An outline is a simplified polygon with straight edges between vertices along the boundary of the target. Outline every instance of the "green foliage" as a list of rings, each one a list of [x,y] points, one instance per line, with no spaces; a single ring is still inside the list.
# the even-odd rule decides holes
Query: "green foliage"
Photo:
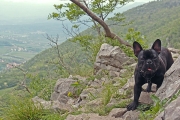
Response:
[[[16,86],[19,81],[23,79],[23,75],[22,72],[14,69],[10,69],[12,70],[8,70],[0,73],[0,90],[3,89],[12,87]]]
[[[95,60],[96,56],[99,51],[100,48],[103,43],[107,43],[113,46],[119,46],[126,54],[127,55],[131,57],[135,56],[134,55],[132,49],[131,49],[128,47],[119,43],[119,41],[111,39],[112,38],[103,37],[105,36],[100,36],[86,35],[88,33],[84,32],[85,35],[82,36],[77,36],[72,39],[73,42],[77,42],[80,43],[80,44],[84,49],[86,51],[89,53],[88,56],[91,62],[93,63]],[[142,48],[147,48],[146,41],[146,37],[143,35],[138,31],[136,31],[132,28],[130,29],[129,29],[127,34],[126,35],[126,40],[130,43],[134,43],[132,42],[137,41],[144,47]]]
[[[157,97],[154,95],[152,95],[151,98],[153,100],[154,104],[153,106],[150,106],[152,107],[148,106],[146,106],[146,107],[142,105],[141,107],[140,105],[139,109],[143,110],[142,111],[140,115],[140,119],[143,120],[145,119],[154,120],[154,118],[155,118],[157,113],[162,111],[164,108],[165,103],[166,105],[167,100],[168,99],[166,99],[162,101]],[[151,107],[150,108],[149,110],[147,110],[149,107]],[[146,109],[147,111],[145,111]]]
[[[86,6],[89,9],[95,14],[98,16],[101,16],[104,21],[106,17],[112,12],[116,9],[116,6],[122,6],[126,3],[131,1],[127,0],[123,0],[119,1],[113,0],[108,1],[100,0],[91,0],[93,1],[88,2],[90,1],[82,1]],[[62,20],[66,18],[71,21],[77,21],[81,17],[85,15],[86,15],[84,11],[76,5],[73,3],[64,3],[66,4],[54,5],[55,9],[59,12],[57,13],[53,12],[51,15],[50,13],[48,19],[54,18],[52,19]]]
[[[132,90],[127,90],[122,93],[115,93],[113,96],[113,98],[117,99],[115,100],[120,100],[130,98],[132,95]]]
[[[81,17],[83,15],[85,15],[85,13],[77,6],[73,3],[64,3],[66,4],[54,5],[54,6],[57,11],[58,9],[58,13],[53,12],[52,14],[49,14],[48,18],[51,19],[51,18],[56,19],[58,19],[65,18],[65,17],[71,21],[75,21]]]
[[[72,84],[70,85],[73,86],[76,90],[75,89],[74,93],[70,93],[69,91],[68,95],[69,97],[78,98],[84,88],[86,87],[85,84],[78,80]]]
[[[119,41],[111,39],[112,38],[108,38],[103,36],[93,36],[95,37],[89,36],[89,38],[86,37],[88,36],[81,36],[80,38],[78,37],[79,39],[76,39],[77,38],[76,36],[75,39],[75,40],[72,41],[79,41],[83,48],[84,46],[85,50],[90,51],[88,52],[92,54],[89,55],[89,57],[92,61],[92,62],[94,61],[96,56],[99,51],[100,48],[103,43],[107,43],[113,46],[119,46],[126,54],[127,55],[131,57],[135,56],[134,55],[132,49],[131,49],[128,47],[119,43]],[[146,37],[143,35],[138,31],[135,31],[132,27],[131,30],[130,28],[126,34],[126,36],[125,40],[132,44],[134,41],[138,41],[143,47],[143,48],[147,48]],[[84,30],[84,34],[88,34],[85,32]]]
[[[69,114],[75,115],[78,115],[82,113],[81,111],[74,111]]]
[[[88,20],[82,20],[80,19],[81,17],[86,15],[85,12],[83,12],[81,8],[80,8],[72,2],[73,3],[67,3],[58,5],[54,5],[55,9],[59,12],[57,13],[53,13],[49,15],[49,19],[53,18],[54,19],[58,20],[62,20],[66,19],[72,22],[73,26],[72,24],[73,32],[71,33],[70,33],[73,37],[73,42],[77,42],[89,52],[89,57],[91,61],[94,61],[98,51],[102,43],[107,42],[106,38],[104,37],[102,32],[101,27],[97,21],[92,19],[90,16],[86,19]],[[102,20],[105,21],[107,18],[116,22],[111,24],[118,24],[125,21],[125,17],[120,13],[116,13],[115,12],[114,17],[110,18],[107,16],[115,10],[117,6],[119,7],[124,5],[129,2],[131,1],[127,0],[123,0],[119,1],[115,0],[106,1],[102,0],[94,0],[90,1],[81,1],[86,7]],[[89,28],[92,30],[96,31],[95,34],[89,34],[88,32],[84,34],[85,33],[82,33],[74,32],[80,30],[79,29],[80,25],[84,24],[88,26],[87,22],[90,22],[94,24]],[[71,32],[69,31],[67,30],[67,32]],[[121,47],[124,48],[126,47]],[[127,54],[129,51],[128,49],[128,51]]]
[[[152,101],[153,99],[154,105],[149,106],[141,105],[137,108],[141,111],[140,117],[139,115],[140,119],[140,120],[144,120],[146,119],[150,120],[154,120],[154,119],[157,115],[159,113],[163,111],[166,105],[167,105],[174,100],[180,95],[180,90],[169,99],[165,99],[161,100],[156,96],[154,95],[151,96]]]
[[[53,112],[49,110],[45,110],[41,105],[35,105],[33,101],[31,99],[27,98],[22,98],[24,97],[20,98],[16,97],[11,102],[10,106],[9,104],[6,108],[4,108],[3,114],[4,112],[2,119],[5,120],[41,120],[39,119],[48,120],[63,120],[64,118],[57,113]]]
[[[130,21],[134,21],[130,24],[127,26],[120,27],[115,25],[111,27],[115,33],[118,33],[120,29],[123,35],[127,32],[129,28],[134,28],[134,30],[137,30],[147,37],[146,39],[148,44],[146,45],[150,46],[156,39],[161,39],[162,41],[162,45],[164,46],[173,47],[178,49],[180,46],[179,39],[180,33],[178,32],[180,29],[180,25],[179,27],[180,22],[180,18],[178,16],[180,15],[179,10],[180,12],[180,5],[178,0],[172,0],[174,1],[168,0],[161,0],[157,1],[152,1],[146,4],[144,4],[129,10],[123,13],[126,18],[126,20]]]
[[[113,92],[112,88],[114,88],[110,86],[106,86],[104,89],[102,95],[103,93],[103,105],[106,106],[109,102],[112,96]]]
[[[125,20],[125,18],[123,14],[121,13],[115,13],[113,17],[107,19],[114,22],[117,22],[115,21],[120,22],[126,21]]]
[[[30,88],[33,95],[34,96],[39,96],[41,98],[45,100],[50,100],[51,95],[54,88],[54,86],[56,82],[56,80],[52,80],[46,79],[41,78],[38,76],[29,75],[29,77],[31,80],[29,87]]]
[[[142,34],[138,31],[135,31],[134,28],[130,28],[129,27],[128,32],[126,35],[126,40],[127,38],[128,42],[132,43],[135,41],[136,41],[141,44],[141,45],[143,48],[147,48],[148,46],[147,47],[147,42],[145,41],[147,41],[145,36],[144,35],[140,35]]]
[[[88,95],[89,99],[90,100],[94,100],[98,98],[97,95],[93,95],[90,91]]]
[[[119,42],[115,40],[113,40],[109,38],[103,37],[105,36],[100,36],[86,35],[86,34],[89,34],[85,32],[82,34],[85,34],[85,35],[81,36],[82,35],[77,36],[72,39],[73,42],[78,42],[84,49],[84,50],[88,52],[88,54],[87,55],[91,62],[94,62],[97,54],[98,53],[100,48],[103,43],[108,43],[114,46],[117,45],[115,46],[119,45],[120,46]],[[128,49],[128,48],[124,46],[125,47],[121,47],[121,48]]]
[[[84,35],[82,36],[78,35],[80,36],[75,36],[71,41],[75,42],[79,42],[79,43],[83,48],[84,46],[86,51],[87,50],[92,49],[90,48],[91,46],[89,45],[93,44],[91,42],[93,41],[94,37],[90,35]]]

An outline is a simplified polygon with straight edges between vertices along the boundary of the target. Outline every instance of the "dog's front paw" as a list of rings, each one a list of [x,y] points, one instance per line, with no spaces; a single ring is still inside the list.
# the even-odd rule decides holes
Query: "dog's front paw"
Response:
[[[130,111],[131,110],[135,110],[137,108],[138,104],[138,103],[133,102],[131,103],[127,106],[127,110]]]

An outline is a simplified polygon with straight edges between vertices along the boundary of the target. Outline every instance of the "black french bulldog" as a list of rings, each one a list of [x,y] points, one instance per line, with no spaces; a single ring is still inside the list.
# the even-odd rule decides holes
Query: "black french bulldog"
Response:
[[[127,110],[134,110],[136,109],[138,105],[138,101],[142,90],[142,85],[145,85],[143,84],[148,83],[148,85],[146,89],[147,92],[151,92],[151,89],[152,83],[156,84],[157,86],[156,90],[160,87],[163,81],[165,72],[170,68],[173,63],[173,59],[171,54],[169,50],[167,48],[161,47],[161,42],[158,38],[153,44],[151,48],[152,49],[144,50],[142,49],[141,45],[137,42],[135,41],[133,44],[133,48],[135,56],[138,58],[138,62],[134,72],[135,79],[134,92],[134,99],[132,103],[131,103],[127,106]]]

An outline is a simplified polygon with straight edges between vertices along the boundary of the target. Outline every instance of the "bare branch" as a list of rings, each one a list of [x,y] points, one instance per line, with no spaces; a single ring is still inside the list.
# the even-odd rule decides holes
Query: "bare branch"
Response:
[[[72,31],[69,31],[68,27],[65,26],[63,22],[62,24],[64,29],[65,29],[67,33],[65,33],[65,31],[63,31],[64,33],[68,35],[68,36],[75,37],[71,32]]]
[[[101,12],[99,17],[104,21],[105,20],[102,12]],[[97,5],[98,8],[102,9],[101,6],[101,4],[99,2]]]
[[[98,35],[101,35],[101,30],[100,29],[102,28],[98,27],[98,26],[95,20],[93,19],[91,20],[96,28],[96,29],[98,33]],[[85,0],[83,0],[84,3],[87,8],[89,9],[88,5]]]
[[[108,37],[112,39],[118,39],[120,43],[125,45],[131,48],[133,47],[127,42],[123,40],[118,36],[116,34],[112,33],[108,26],[103,20],[98,17],[91,11],[85,6],[82,4],[77,0],[69,0],[71,1],[81,8],[84,12],[88,14],[91,18],[99,23],[104,29],[105,33],[105,37]]]
[[[104,14],[104,18],[105,20],[110,13],[110,10],[105,16]],[[117,6],[118,1],[116,0],[116,1],[113,7],[112,8],[116,6]]]
[[[55,45],[54,47],[56,48],[57,54],[59,60],[58,61],[58,64],[64,68],[68,73],[69,74],[73,73],[72,72],[72,67],[71,69],[72,65],[70,64],[72,63],[76,63],[74,59],[76,58],[74,56],[76,55],[76,51],[75,51],[70,55],[66,55],[69,59],[70,61],[71,59],[71,63],[70,62],[69,64],[65,63],[63,56],[63,55],[60,50],[58,43],[59,37],[59,35],[56,36],[56,38],[51,37],[48,35],[46,35],[46,36],[49,41]],[[67,50],[69,49],[64,50],[66,51],[66,53],[70,52]],[[73,30],[70,31],[75,33],[75,31]],[[53,64],[57,64],[57,63],[53,63]],[[80,35],[79,33],[78,35]],[[51,63],[50,61],[49,63]]]
[[[54,44],[55,44],[55,48],[56,48],[59,61],[60,65],[63,65],[61,66],[67,70],[69,70],[65,65],[64,60],[62,56],[62,52],[61,54],[58,44],[59,35],[58,37],[58,34],[55,40],[53,40],[55,39],[51,37],[47,34],[46,33],[46,38],[51,42]]]
[[[12,64],[11,63],[12,67],[13,67],[17,69],[18,69],[23,72],[23,79],[20,84],[20,86],[24,87],[28,93],[32,94],[26,84],[26,76],[28,72],[29,71],[25,71],[24,69]]]

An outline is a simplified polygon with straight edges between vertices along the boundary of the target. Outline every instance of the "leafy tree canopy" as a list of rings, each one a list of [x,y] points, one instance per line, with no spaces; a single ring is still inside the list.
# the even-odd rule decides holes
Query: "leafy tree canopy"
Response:
[[[80,1],[76,0],[69,0],[73,3],[67,3],[58,5],[54,5],[55,9],[59,12],[53,12],[53,13],[49,15],[49,19],[53,18],[54,19],[62,21],[67,20],[68,20],[74,24],[72,30],[67,32],[72,34],[69,34],[73,37],[74,37],[80,34],[78,33],[77,33],[79,25],[83,24],[89,27],[91,27],[96,31],[98,35],[103,35],[106,37],[108,37],[112,39],[118,39],[120,43],[130,47],[132,46],[127,42],[123,40],[117,35],[113,33],[110,29],[108,24],[105,23],[105,20],[109,19],[108,18],[114,21],[115,23],[113,24],[117,24],[125,20],[123,15],[119,13],[115,13],[114,16],[115,17],[109,18],[109,16],[113,11],[119,7],[123,7],[126,4],[132,1],[133,0],[84,0]],[[102,31],[102,27],[104,29],[105,33],[105,36],[104,34]],[[83,19],[80,18],[84,17],[83,18]],[[91,25],[90,23],[91,21]]]

